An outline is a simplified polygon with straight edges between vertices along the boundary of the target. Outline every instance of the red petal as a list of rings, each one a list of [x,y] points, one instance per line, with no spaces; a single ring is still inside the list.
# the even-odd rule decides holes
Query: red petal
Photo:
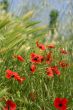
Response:
[[[9,79],[12,77],[13,73],[12,71],[8,69],[7,71],[6,69],[6,78]]]
[[[67,99],[65,98],[57,98],[54,100],[54,104],[55,108],[59,109],[60,110],[66,110],[67,106],[66,107],[67,101]],[[59,104],[62,104],[62,106],[59,106]]]
[[[60,49],[60,53],[64,54],[68,54],[68,51],[64,50],[65,49]]]
[[[42,62],[44,58],[43,56],[35,54],[36,53],[31,53],[30,57],[31,55],[31,60],[30,58],[31,62],[35,63],[39,63],[38,64]]]
[[[30,68],[31,72],[35,72],[36,68],[36,67],[33,63]]]
[[[52,67],[52,70],[56,73],[54,74],[60,75],[61,74],[57,66],[53,66],[55,67]]]
[[[51,44],[46,47],[50,48],[55,48],[55,45],[53,44]]]
[[[37,47],[41,49],[41,50],[45,50],[46,49],[44,45],[45,44],[39,44],[38,41],[36,43]]]
[[[47,67],[47,75],[51,77],[55,76],[54,75],[52,70],[50,66],[48,69]]]
[[[22,56],[18,55],[17,58],[19,61],[24,62],[24,58]]]
[[[16,104],[11,100],[7,100],[6,102],[6,106],[2,109],[4,110],[8,110],[8,108],[11,110],[16,110]]]
[[[19,78],[16,80],[20,83],[23,83],[24,79],[25,81],[26,79],[24,76],[23,78]]]

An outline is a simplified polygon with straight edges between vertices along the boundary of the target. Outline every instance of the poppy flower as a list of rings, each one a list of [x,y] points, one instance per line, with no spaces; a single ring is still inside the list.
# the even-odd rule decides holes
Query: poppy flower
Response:
[[[18,61],[23,62],[24,62],[24,58],[20,55],[13,55],[13,57],[17,58]]]
[[[21,83],[27,78],[23,77],[19,77],[21,76],[16,72],[14,72],[10,70],[6,70],[6,77],[7,79],[11,79],[12,77],[20,83]]]
[[[53,75],[55,74],[60,75],[60,72],[57,66],[52,66],[54,67],[49,67],[45,70],[47,70],[47,75],[51,77],[55,76]]]
[[[33,74],[35,72],[36,68],[36,67],[33,63],[30,68],[30,70]]]
[[[46,63],[49,64],[52,62],[52,52],[49,52],[46,57],[45,60],[46,58]]]
[[[24,58],[22,56],[18,55],[17,58],[19,61],[24,62]]]
[[[64,60],[63,60],[59,62],[59,65],[63,68],[65,68],[69,66],[67,62]]]
[[[65,98],[56,98],[54,101],[54,105],[57,110],[67,110],[67,106],[68,100]]]
[[[25,79],[26,81],[26,78],[24,77],[18,77],[17,80],[21,85]]]
[[[13,72],[14,79],[18,81],[20,83],[21,83],[27,78],[23,77],[19,77],[21,76],[16,72]]]
[[[60,53],[64,54],[68,54],[68,51],[64,49],[60,49]]]
[[[13,75],[13,71],[12,71],[8,69],[7,71],[6,69],[6,77],[7,79],[11,79],[11,78]]]
[[[55,48],[55,45],[54,44],[50,44],[46,47],[51,48]]]
[[[7,79],[11,79],[13,76],[16,80],[18,76],[19,77],[21,76],[17,75],[19,74],[10,70],[6,70],[6,77]]]
[[[19,74],[17,72],[13,72],[13,76],[16,81],[18,78],[20,78]]]
[[[52,69],[55,74],[60,75],[61,74],[57,66],[53,66]]]
[[[30,57],[31,55],[31,62],[34,63],[38,63],[38,64],[42,62],[44,58],[43,57],[43,56],[35,54],[36,53],[31,53]]]
[[[51,77],[55,76],[54,75],[54,74],[51,67],[50,67],[46,69],[47,71],[47,75]]]
[[[16,110],[16,104],[11,100],[7,100],[6,103],[5,108],[4,106],[3,110]]]
[[[41,50],[45,50],[46,49],[44,45],[43,44],[39,44],[38,41],[36,43],[37,47],[41,49]]]

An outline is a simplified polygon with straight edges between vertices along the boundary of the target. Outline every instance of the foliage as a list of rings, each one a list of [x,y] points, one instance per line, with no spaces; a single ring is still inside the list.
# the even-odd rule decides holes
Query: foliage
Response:
[[[1,8],[6,11],[8,10],[9,3],[8,5],[8,0],[4,0],[0,2],[0,3],[3,7]]]
[[[16,18],[11,15],[5,13],[1,13],[0,24],[0,46],[1,50],[0,48],[0,53],[2,52],[6,52],[4,51],[12,49],[16,47],[18,51],[22,50],[23,47],[24,49],[27,45],[29,47],[30,42],[27,41],[31,39],[32,37],[32,39],[34,38],[35,40],[36,36],[42,35],[40,36],[43,36],[44,35],[46,31],[45,32],[46,26],[44,26],[40,27],[42,26],[39,27],[35,25],[39,23],[38,21],[33,21],[30,19],[33,13],[31,10],[30,12],[29,12],[24,16],[20,19],[18,17]],[[43,33],[41,32],[43,29]],[[34,34],[37,33],[37,35]],[[29,43],[26,43],[27,42]]]
[[[54,32],[54,29],[57,28],[57,22],[58,16],[59,14],[57,10],[52,10],[50,13],[50,23],[49,24],[53,35]]]

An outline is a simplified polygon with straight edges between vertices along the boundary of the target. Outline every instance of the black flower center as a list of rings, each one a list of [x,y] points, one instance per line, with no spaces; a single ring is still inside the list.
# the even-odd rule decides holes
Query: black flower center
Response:
[[[42,46],[40,46],[38,47],[42,49]]]
[[[33,59],[36,61],[39,59],[36,57]]]
[[[60,102],[59,107],[62,107],[62,103],[61,104]]]
[[[8,104],[8,110],[10,110],[10,106]]]
[[[14,78],[14,75],[12,75],[12,78]]]
[[[43,59],[42,57],[41,61],[45,60]]]
[[[47,61],[51,59],[49,58],[46,59]]]

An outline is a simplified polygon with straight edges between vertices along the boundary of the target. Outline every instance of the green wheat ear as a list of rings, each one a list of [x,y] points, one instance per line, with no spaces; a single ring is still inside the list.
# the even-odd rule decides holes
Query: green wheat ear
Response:
[[[16,18],[11,15],[12,14],[7,14],[5,13],[0,15],[1,16],[0,19],[0,53],[4,53],[8,51],[9,50],[14,50],[15,48],[16,52],[20,50],[21,50],[23,51],[25,49],[23,48],[24,49],[22,50],[22,47],[25,45],[26,47],[28,40],[29,40],[33,38],[34,36],[36,40],[37,36],[39,36],[39,37],[43,35],[43,37],[45,33],[44,32],[46,28],[46,26],[35,26],[40,23],[38,22],[40,21],[32,21],[31,18],[33,14],[33,11],[29,11],[29,12],[20,19],[21,18]],[[37,33],[36,35],[34,34]],[[41,34],[42,33],[44,34]],[[28,46],[29,48],[29,45]]]

